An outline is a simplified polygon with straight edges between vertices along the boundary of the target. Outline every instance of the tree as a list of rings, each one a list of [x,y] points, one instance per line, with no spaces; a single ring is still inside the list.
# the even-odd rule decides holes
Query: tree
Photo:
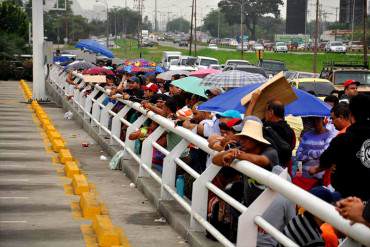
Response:
[[[241,4],[245,5],[244,6],[243,10],[244,23],[247,29],[250,33],[251,39],[256,40],[256,29],[259,18],[266,15],[271,15],[277,18],[280,16],[279,6],[284,4],[282,0],[221,0],[218,5],[221,10],[225,15],[227,21],[231,24],[235,24],[240,23],[240,12]]]
[[[222,12],[218,10],[211,10],[204,19],[204,23],[202,29],[204,31],[208,31],[213,37],[217,37],[218,35],[218,30],[219,32],[220,38],[227,37],[235,36],[235,34],[232,26],[226,21],[225,14]]]
[[[185,20],[185,19],[181,17],[172,20],[167,23],[166,28],[167,31],[180,32],[188,33],[190,29],[190,25],[189,21]]]
[[[133,34],[137,34],[138,23],[140,16],[139,12],[133,10],[129,8],[116,8],[114,9],[113,9],[108,12],[109,20],[109,27],[110,33],[114,34],[115,29],[117,26],[117,33]]]
[[[145,16],[142,24],[142,29],[145,30],[149,30],[149,32],[151,32],[153,28],[153,26],[151,22],[149,20],[148,16]]]
[[[281,34],[285,33],[285,20],[284,20],[280,18],[275,18],[268,16],[264,17],[260,17],[256,28],[256,34],[259,39],[275,40],[274,39],[274,35],[277,34]]]
[[[11,2],[4,2],[0,3],[0,30],[1,32],[10,33],[17,35],[25,40],[27,39],[28,35],[28,21],[27,14],[23,11],[21,7]]]

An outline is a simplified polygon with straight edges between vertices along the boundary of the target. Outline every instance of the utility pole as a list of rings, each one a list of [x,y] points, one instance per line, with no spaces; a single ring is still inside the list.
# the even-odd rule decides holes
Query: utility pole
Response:
[[[363,3],[364,8],[363,9],[363,43],[364,61],[364,65],[368,68],[368,54],[367,33],[367,23],[368,19],[367,12],[367,0],[364,0]]]
[[[191,17],[190,32],[190,38],[189,42],[190,40],[189,49],[189,56],[191,56],[192,51],[193,35],[193,27],[194,11],[194,1],[196,0],[192,0],[192,4],[191,8],[192,6]]]
[[[244,42],[243,25],[243,14],[244,10],[243,12],[244,7],[243,0],[241,0],[240,13],[240,27],[241,49],[241,59],[243,59],[244,53]]]
[[[314,42],[314,48],[313,65],[313,73],[317,73],[317,56],[318,44],[318,40],[319,22],[319,0],[316,0],[316,18],[315,25]]]
[[[352,28],[351,42],[353,42],[354,36],[354,30],[355,14],[355,6],[356,0],[353,0],[352,3],[353,7],[352,5],[352,25],[351,30]],[[366,11],[368,10],[364,9],[365,12],[368,12]],[[365,2],[368,0],[362,0]]]
[[[157,0],[155,0],[155,19],[154,17],[155,21],[154,19],[155,24],[154,22],[155,26],[155,32],[158,32],[158,27],[157,12],[158,12],[157,5]]]
[[[43,0],[32,0],[32,37],[33,59],[33,100],[43,101],[47,100],[45,90],[44,64],[43,44],[44,42],[44,32],[43,9]]]
[[[218,39],[217,40],[217,45],[220,41],[220,12],[221,12],[219,8],[218,9],[218,20],[217,31],[217,35]]]
[[[196,17],[197,9],[197,0],[194,0],[194,35],[195,33],[194,42],[194,56],[197,56],[197,15]]]

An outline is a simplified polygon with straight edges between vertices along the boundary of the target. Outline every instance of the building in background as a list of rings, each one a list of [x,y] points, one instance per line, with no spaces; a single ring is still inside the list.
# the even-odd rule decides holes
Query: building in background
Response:
[[[363,12],[364,10],[363,5],[365,0],[340,0],[340,11],[339,20],[341,23],[345,23],[349,24],[352,23],[352,19],[354,16],[354,21],[355,25],[361,24],[363,19]],[[369,4],[370,1],[367,0]]]
[[[307,13],[307,0],[287,0],[286,17],[286,33],[289,34],[305,34],[306,23]]]

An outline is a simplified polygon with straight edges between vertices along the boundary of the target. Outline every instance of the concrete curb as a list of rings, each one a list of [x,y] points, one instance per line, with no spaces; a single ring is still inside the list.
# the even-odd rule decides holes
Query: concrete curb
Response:
[[[160,200],[160,185],[155,180],[150,177],[138,178],[139,170],[139,165],[133,160],[121,160],[121,164],[122,172],[136,184],[138,189],[144,194],[159,212],[159,213],[165,217],[167,221],[191,246],[200,247],[214,247],[223,246],[219,243],[211,240],[205,237],[205,233],[199,232],[194,232],[189,230],[190,216],[176,201],[164,201]],[[109,155],[114,156],[119,151],[121,150],[120,146],[116,146],[110,145],[108,140],[98,134],[98,128],[92,126],[83,118],[83,114],[79,113],[72,105],[71,103],[66,100],[64,96],[59,94],[55,88],[48,83],[46,83],[46,89],[51,99],[53,99],[56,104],[64,109],[73,113],[73,118]]]

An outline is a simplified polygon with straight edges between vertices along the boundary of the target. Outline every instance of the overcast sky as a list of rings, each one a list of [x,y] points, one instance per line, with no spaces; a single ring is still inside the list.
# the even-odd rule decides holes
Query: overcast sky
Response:
[[[157,0],[158,10],[158,21],[167,21],[167,17],[172,18],[181,16],[187,19],[190,19],[191,13],[191,6],[192,0]],[[80,6],[90,10],[94,4],[100,4],[95,1],[100,1],[102,2],[107,1],[109,8],[114,6],[118,6],[123,7],[127,2],[127,6],[131,8],[136,7],[138,0],[76,0],[82,5]],[[217,8],[218,0],[197,0],[197,16],[202,18],[213,8]],[[327,12],[327,20],[335,20],[335,16],[336,10],[339,6],[339,0],[320,0],[323,5],[323,11]],[[148,16],[150,20],[154,20],[154,4],[155,0],[144,0],[144,15]],[[308,0],[309,10],[309,19],[314,19],[314,6],[317,0]],[[286,12],[285,6],[286,4],[286,0],[284,0],[285,4],[281,9],[281,14],[283,18],[285,18]]]

